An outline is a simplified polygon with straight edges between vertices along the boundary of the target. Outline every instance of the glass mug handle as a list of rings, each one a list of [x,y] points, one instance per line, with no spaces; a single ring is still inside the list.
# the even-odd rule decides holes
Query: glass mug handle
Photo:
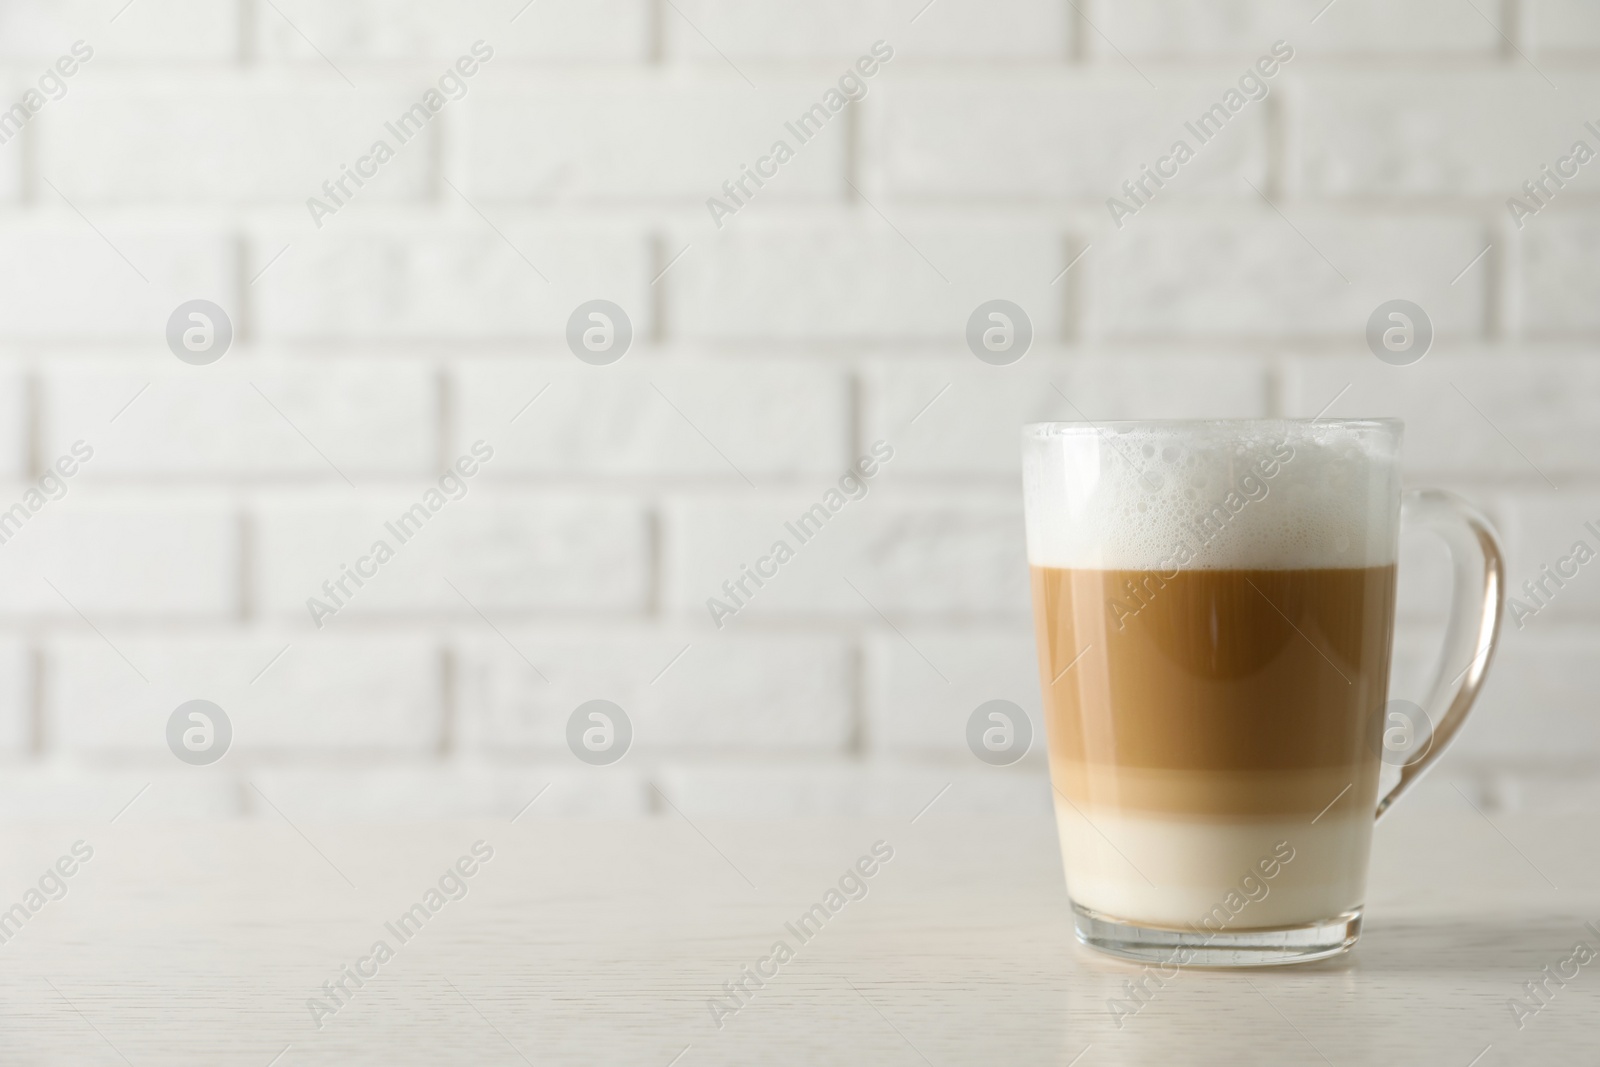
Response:
[[[1410,490],[1402,495],[1402,526],[1432,530],[1445,540],[1453,563],[1453,593],[1440,666],[1423,708],[1433,726],[1428,750],[1422,759],[1402,767],[1399,782],[1380,801],[1375,812],[1378,819],[1432,766],[1462,726],[1481,689],[1496,643],[1504,611],[1505,577],[1501,548],[1486,518],[1471,504],[1451,492],[1431,490]]]

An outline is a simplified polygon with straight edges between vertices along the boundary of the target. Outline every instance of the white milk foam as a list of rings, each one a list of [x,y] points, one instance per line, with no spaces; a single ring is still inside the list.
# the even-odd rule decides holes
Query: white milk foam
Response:
[[[1399,426],[1390,424],[1284,421],[1195,422],[1095,428],[1082,424],[1037,424],[1023,427],[1023,460],[1028,558],[1034,566],[1089,569],[1279,569],[1377,566],[1396,562],[1400,491],[1398,463]]]

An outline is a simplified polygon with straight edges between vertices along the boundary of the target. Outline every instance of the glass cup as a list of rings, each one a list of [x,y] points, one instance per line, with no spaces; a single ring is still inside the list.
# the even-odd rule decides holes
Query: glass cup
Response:
[[[1053,791],[1067,884],[1080,941],[1116,956],[1162,965],[1251,966],[1309,961],[1349,950],[1359,936],[1373,825],[1439,756],[1461,726],[1481,686],[1503,614],[1504,569],[1489,522],[1464,500],[1439,490],[1400,490],[1400,421],[1315,419],[1032,424],[1022,428],[1026,528]],[[1423,705],[1387,700],[1399,541],[1402,524],[1439,533],[1453,557],[1455,587],[1440,668]]]

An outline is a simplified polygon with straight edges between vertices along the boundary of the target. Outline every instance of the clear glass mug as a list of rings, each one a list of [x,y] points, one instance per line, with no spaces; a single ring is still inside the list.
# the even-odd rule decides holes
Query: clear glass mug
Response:
[[[1452,493],[1400,489],[1401,422],[1391,419],[1036,423],[1022,428],[1026,530],[1053,789],[1068,890],[1080,941],[1115,955],[1156,964],[1246,966],[1309,961],[1346,951],[1359,936],[1373,825],[1435,760],[1461,726],[1483,682],[1503,614],[1504,568],[1496,539],[1484,516]],[[1387,701],[1399,535],[1403,524],[1441,534],[1453,558],[1455,588],[1440,669],[1423,706]]]

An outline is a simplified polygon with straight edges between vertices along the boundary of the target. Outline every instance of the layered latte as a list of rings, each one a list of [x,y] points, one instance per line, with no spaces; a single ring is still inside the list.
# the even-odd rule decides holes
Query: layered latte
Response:
[[[1292,926],[1355,911],[1362,905],[1376,793],[1394,607],[1398,488],[1389,457],[1370,455],[1359,436],[1317,423],[1263,424],[1254,440],[1234,426],[1210,439],[1192,423],[1169,433],[1157,424],[1130,433],[1109,430],[1070,450],[1027,450],[1028,541],[1051,770],[1069,893],[1078,905],[1111,918],[1148,926],[1215,929],[1220,914],[1230,929]],[[1260,875],[1273,857],[1270,885]]]

